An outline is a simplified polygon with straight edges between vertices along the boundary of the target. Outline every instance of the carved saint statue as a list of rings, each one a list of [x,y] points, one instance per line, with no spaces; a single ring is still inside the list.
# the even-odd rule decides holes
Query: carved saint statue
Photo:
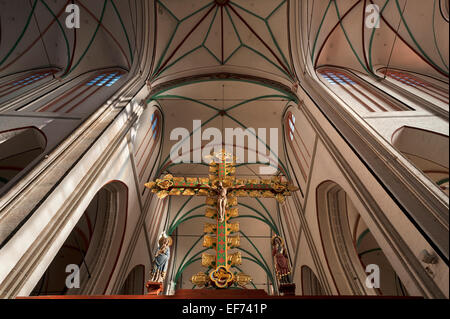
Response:
[[[286,284],[291,282],[290,275],[291,271],[287,254],[282,238],[278,236],[274,236],[272,240],[272,255],[274,256],[275,268],[277,276],[281,284]]]
[[[169,260],[170,256],[170,247],[172,243],[171,237],[168,237],[163,234],[159,241],[159,247],[155,255],[154,266],[152,272],[150,281],[153,282],[163,283],[165,278]]]

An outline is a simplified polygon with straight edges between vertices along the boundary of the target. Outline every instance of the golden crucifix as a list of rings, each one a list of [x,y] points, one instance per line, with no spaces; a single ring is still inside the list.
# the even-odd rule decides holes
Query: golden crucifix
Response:
[[[226,288],[235,283],[242,286],[250,282],[251,278],[243,273],[233,274],[230,270],[231,266],[240,265],[242,258],[240,252],[228,253],[229,249],[239,247],[240,243],[239,235],[229,236],[233,233],[239,232],[239,223],[230,223],[231,219],[238,217],[237,201],[237,197],[253,197],[274,198],[283,203],[286,197],[298,189],[279,177],[273,177],[269,179],[236,179],[234,175],[235,171],[236,159],[231,155],[223,151],[210,156],[214,159],[209,164],[209,178],[203,178],[175,177],[169,174],[153,182],[148,182],[145,186],[162,199],[168,196],[206,196],[206,204],[212,207],[206,209],[205,216],[216,220],[215,224],[206,224],[204,228],[205,235],[203,243],[204,247],[217,250],[215,255],[203,253],[202,258],[202,265],[212,269],[208,276],[204,271],[192,277],[191,282],[201,287],[210,284],[217,288]]]

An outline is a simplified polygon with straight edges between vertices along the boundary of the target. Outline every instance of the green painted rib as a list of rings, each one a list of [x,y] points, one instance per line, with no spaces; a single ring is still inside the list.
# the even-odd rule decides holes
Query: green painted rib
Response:
[[[272,31],[268,22],[269,21],[265,21],[266,26],[272,39],[272,40],[274,43],[284,62],[291,72],[290,68],[290,65],[280,47],[277,40],[276,39]]]
[[[359,63],[367,73],[371,73],[370,72],[361,60],[354,47],[353,46],[351,41],[344,27],[343,22],[341,19],[341,17],[338,6],[337,5],[337,1],[334,1],[334,4],[339,21],[339,23],[346,39],[353,53],[357,59]]]
[[[105,11],[108,1],[109,0],[104,0],[104,3],[100,18],[96,28],[93,35],[90,40],[87,47],[86,48],[78,60],[75,64],[63,77],[65,77],[69,75],[79,64],[85,56],[86,55],[94,40],[102,23],[104,17]]]
[[[375,74],[372,59],[372,52],[373,42],[376,30],[376,28],[373,28],[370,39],[369,44],[369,67],[371,71],[372,74]],[[390,1],[391,0],[386,0],[386,1],[381,10],[380,11],[379,18],[378,16],[377,22],[379,22],[384,11]]]
[[[183,96],[177,95],[159,95],[159,94],[153,98],[156,100],[160,100],[164,98],[172,98],[181,99],[189,101],[194,102],[203,106],[207,107],[216,111],[220,111],[220,109],[199,100]]]
[[[238,38],[239,41],[241,45],[241,47],[243,43],[238,31],[234,22],[228,9],[228,7],[225,7],[226,12],[229,18],[235,33]]]
[[[249,260],[254,262],[260,266],[266,273],[270,280],[271,280],[272,284],[274,284],[274,279],[269,267],[264,266],[265,262],[264,260],[264,264],[254,255],[245,249],[240,247],[237,248],[237,249],[244,252],[252,257],[253,258],[251,258],[244,256],[241,258],[244,259]]]
[[[445,183],[449,182],[449,178],[445,178],[443,179],[438,181],[437,184],[437,185],[441,185]]]
[[[177,272],[175,278],[174,282],[177,282],[179,277],[183,272],[185,268],[194,262],[201,260],[203,258],[196,258],[197,256],[210,249],[211,248],[204,248],[191,257],[181,268],[179,267]],[[198,240],[191,248],[188,253],[187,253],[183,259],[183,261],[184,261],[186,257],[195,246],[198,242]],[[204,236],[202,235],[199,239],[200,239]],[[182,264],[181,262],[180,267]]]
[[[206,82],[241,82],[253,84],[262,86],[268,88],[272,89],[288,96],[296,103],[298,103],[298,98],[291,93],[265,83],[260,82],[255,80],[241,79],[200,79],[198,80],[186,81],[182,83],[175,85],[163,90],[147,99],[147,103],[151,103],[150,102],[157,99],[154,98],[168,91],[188,85],[201,83]]]
[[[231,4],[246,12],[251,15],[263,21],[264,21],[266,20],[262,17],[254,13],[247,9],[232,1],[230,1],[230,5]]]
[[[260,212],[256,209],[248,205],[241,203],[237,204],[244,207],[245,207],[253,211],[263,218],[266,222],[276,234],[279,234],[278,230],[275,224],[274,224],[268,219]]]
[[[184,263],[187,257],[194,248],[200,241],[203,237],[203,235],[200,235],[197,239],[184,256],[182,260],[181,261],[176,273],[177,274],[179,273],[180,269]],[[196,255],[195,255],[191,257],[191,259],[196,257]]]
[[[432,24],[434,40],[434,43],[438,53],[441,60],[441,61],[447,70],[448,72],[449,68],[445,61],[443,57],[440,49],[438,45],[437,40],[435,29],[435,23],[436,5],[436,1],[438,0],[434,0],[433,9],[433,15]]]
[[[189,136],[179,142],[180,144],[181,145],[186,142],[187,139],[190,140],[190,138],[193,134],[195,132],[199,129],[201,130],[203,126],[207,124],[221,114],[218,113],[212,117],[205,122],[198,128],[197,129],[192,131]],[[171,157],[173,151],[171,151],[164,161],[159,167],[157,172],[160,173],[160,171],[163,165],[165,165],[170,158],[170,155]]]
[[[265,18],[266,21],[270,19],[275,12],[279,10],[279,8],[280,8],[285,4],[287,0],[283,0],[269,15]]]
[[[113,8],[120,22],[128,43],[129,50],[131,62],[132,64],[134,59],[133,55],[130,40],[127,31],[121,16],[115,4],[114,0],[111,0],[111,2],[113,6]]]
[[[164,58],[166,55],[169,48],[171,44],[174,39],[176,33],[179,27],[180,23],[178,21],[176,25],[176,26],[170,37],[168,42],[158,62],[152,75],[155,75],[162,63]]]
[[[208,218],[203,214],[201,215],[193,215],[180,220],[176,223],[174,227],[175,227],[175,229],[181,224],[189,220],[199,218]]]
[[[286,57],[282,51],[277,40],[276,39],[269,24],[269,20],[272,16],[276,12],[286,3],[286,0],[284,0],[264,19],[265,23],[273,42],[275,42],[274,43],[284,62],[289,69],[290,69],[290,65]]]
[[[256,201],[260,204],[267,214],[268,216],[271,220],[274,226],[276,227],[277,231],[275,233],[278,235],[280,235],[279,229],[278,229],[277,225],[269,212],[265,206],[260,200],[259,198],[255,198]]]
[[[35,0],[33,4],[32,9],[30,13],[27,18],[25,25],[15,43],[14,44],[5,56],[0,62],[0,65],[2,65],[8,58],[16,48],[22,39],[25,33],[28,28],[35,10],[38,0]]]
[[[253,215],[239,215],[239,216],[235,218],[249,218],[258,220],[268,225],[271,229],[271,230],[275,232],[275,228],[274,230],[273,226],[267,219],[258,217]],[[240,203],[239,205],[241,205]]]
[[[175,229],[176,229],[183,219],[185,217],[196,210],[203,207],[208,206],[205,204],[201,204],[191,209],[180,217],[177,222],[176,221],[174,225],[168,230],[169,235],[172,234]]]
[[[375,248],[373,249],[367,250],[358,254],[359,257],[361,257],[366,254],[377,251],[382,251],[381,248]]]
[[[225,7],[226,11],[227,14],[233,27],[235,33],[238,38],[241,45],[236,49],[232,52],[232,54],[224,61],[228,62],[228,61],[240,48],[244,47],[248,49],[254,53],[258,55],[267,61],[274,66],[289,78],[291,78],[291,76],[283,69],[263,54],[257,50],[243,43],[235,24],[227,7]],[[265,22],[268,29],[274,40],[274,37],[269,25],[265,19],[232,2],[230,3],[232,3],[239,8],[258,18]],[[274,41],[275,44],[278,48],[283,58],[284,60],[285,58],[285,62],[289,67],[289,63],[286,62],[286,59],[284,55],[279,47],[275,39]]]
[[[314,64],[315,64],[314,57],[316,47],[319,36],[324,22],[330,7],[333,0],[329,0],[329,2],[324,14],[321,21],[315,38],[311,55],[311,59],[313,63]]]
[[[191,195],[183,204],[179,209],[173,219],[171,223],[170,223],[168,228],[170,229],[181,212],[184,208],[193,198]]]
[[[356,247],[360,247],[358,246],[360,245],[362,240],[366,235],[370,233],[370,231],[371,230],[367,229],[363,231],[359,236],[356,243]]]
[[[209,7],[215,3],[213,0],[212,2],[211,2],[197,10],[180,20],[180,24],[181,23],[195,15],[200,12],[204,10]]]
[[[287,172],[286,168],[284,164],[280,159],[277,154],[274,153],[270,147],[265,143],[255,134],[252,133],[254,132],[249,132],[254,135],[255,135],[257,139],[265,145],[266,149],[267,149],[276,157],[279,164],[284,170],[285,171]],[[237,123],[245,129],[247,129],[247,127],[239,121],[233,117],[226,113],[227,118],[228,117]]]
[[[172,13],[172,11],[167,8],[167,7],[162,1],[158,0],[156,1],[172,16],[177,22],[181,21]]]
[[[254,165],[256,164],[268,166],[275,168],[277,171],[277,173],[280,172],[280,168],[271,163],[266,163],[258,161],[254,163],[244,163],[238,164],[234,167],[239,167],[243,166]]]
[[[205,44],[209,36],[211,30],[216,18],[218,12],[218,8],[220,7],[217,6],[214,14],[213,19],[212,19],[207,31],[207,32],[203,41],[202,44],[203,45]]]
[[[241,45],[245,48],[249,49],[251,51],[261,57],[265,60],[271,64],[290,79],[291,77],[286,71],[270,59],[263,54],[257,50],[245,44]]]
[[[243,270],[237,266],[232,266],[232,268],[236,268],[238,270],[242,273],[243,273]],[[251,282],[251,283],[254,288],[254,289],[258,289],[257,288],[253,282]]]
[[[251,261],[259,266],[264,270],[272,284],[272,285],[276,286],[275,285],[273,278],[273,277],[269,271],[265,269],[265,267],[257,260],[244,256],[243,255],[242,259]]]
[[[216,56],[209,48],[204,45],[201,46],[220,64],[222,64],[222,60],[221,62],[220,59],[216,57]]]
[[[395,3],[400,15],[402,21],[409,35],[414,43],[421,53],[429,62],[430,63],[440,71],[448,76],[450,72],[447,72],[444,70],[439,66],[430,58],[417,41],[411,31],[405,19],[399,3],[398,0],[395,0]]]
[[[234,55],[241,47],[242,49],[242,44],[240,45],[234,50],[233,51],[230,55],[229,57],[224,60],[224,64],[226,64]]]
[[[160,1],[158,1],[164,8],[177,22],[175,29],[171,35],[169,41],[164,50],[152,75],[152,76],[159,75],[163,73],[168,69],[190,54],[202,47],[202,44],[193,49],[188,52],[163,69],[163,70],[159,71],[159,67],[161,66],[162,62],[166,55],[168,50],[174,39],[174,37],[181,23],[182,23],[191,17],[214,4],[214,2],[211,2],[180,20],[176,16]]]
[[[199,258],[191,259],[187,262],[186,263],[182,268],[178,270],[180,272],[177,272],[175,278],[174,282],[176,283],[178,280],[178,279],[182,272],[183,273],[185,268],[191,264],[197,261],[203,260],[202,259],[200,256]]]
[[[203,47],[204,46],[200,45],[187,52],[175,60],[171,63],[166,66],[165,68],[160,71],[155,74],[159,76],[161,75],[174,65],[178,63],[178,62],[186,57],[191,54]]]
[[[40,1],[46,8],[51,14],[54,18],[57,23],[59,28],[61,31],[65,40],[67,55],[67,62],[66,67],[63,73],[67,72],[68,69],[70,65],[71,57],[70,47],[67,36],[64,29],[59,20],[56,16],[54,12],[52,10],[47,4],[44,0],[40,0]]]
[[[246,104],[263,99],[270,98],[284,98],[288,100],[288,101],[292,101],[292,100],[289,96],[283,95],[263,95],[265,96],[260,96],[253,98],[245,100],[230,107],[224,110],[227,112],[228,112],[233,109]]]
[[[259,250],[249,237],[242,231],[239,232],[244,236],[244,237],[251,245],[255,250],[261,259],[264,263],[268,271],[270,268],[264,258]],[[272,275],[271,273],[271,278],[273,279]]]
[[[237,248],[237,249],[244,252],[252,257],[253,258],[251,258],[244,256],[241,258],[253,261],[259,265],[266,273],[271,281],[273,282],[273,277],[271,273],[269,268],[266,268],[266,267],[256,256],[245,249],[240,247]]]

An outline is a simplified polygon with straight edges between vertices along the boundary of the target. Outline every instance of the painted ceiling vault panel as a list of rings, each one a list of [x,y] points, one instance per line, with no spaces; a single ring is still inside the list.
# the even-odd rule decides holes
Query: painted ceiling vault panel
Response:
[[[241,0],[227,1],[222,5],[220,1],[192,1],[188,2],[157,0],[157,20],[156,57],[152,74],[152,80],[158,80],[178,75],[184,72],[196,72],[210,68],[221,68],[234,67],[249,73],[256,72],[263,73],[270,77],[292,81],[294,77],[289,53],[288,36],[288,1],[284,0],[274,1],[265,1],[264,5],[256,1],[245,1]]]

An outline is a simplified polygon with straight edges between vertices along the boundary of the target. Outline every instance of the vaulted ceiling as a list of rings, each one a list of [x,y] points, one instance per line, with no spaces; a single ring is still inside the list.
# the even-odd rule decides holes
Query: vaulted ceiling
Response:
[[[307,48],[305,48],[315,67],[319,67],[323,65],[333,65],[352,69],[369,74],[374,74],[380,66],[388,66],[394,68],[408,70],[439,78],[448,82],[449,68],[449,54],[448,1],[436,0],[423,1],[405,0],[325,0],[323,1],[302,1],[303,17],[307,17]],[[370,15],[375,12],[370,8],[366,10],[369,5],[377,5],[380,11],[379,28],[370,28]]]
[[[65,11],[67,6],[74,1],[69,0],[52,1],[48,0],[19,0],[0,2],[0,26],[1,30],[0,47],[0,78],[12,74],[23,71],[51,66],[59,68],[58,77],[74,76],[84,72],[110,67],[120,67],[126,70],[130,69],[134,59],[135,51],[135,29],[134,21],[138,14],[136,5],[133,1],[99,0],[95,1],[79,0],[74,2],[80,7],[80,28],[68,29],[65,23],[69,14]]]
[[[331,65],[354,69],[369,74],[374,74],[379,66],[389,66],[430,75],[448,81],[448,1],[434,0],[216,0],[156,0],[153,7],[155,20],[149,33],[153,36],[152,67],[147,79],[152,91],[148,101],[161,109],[163,120],[163,145],[159,173],[190,176],[207,175],[207,168],[200,164],[171,165],[170,156],[171,148],[177,141],[170,141],[170,132],[177,127],[186,128],[192,133],[193,120],[202,120],[203,128],[214,127],[224,132],[224,128],[278,128],[278,174],[287,175],[283,135],[283,116],[286,109],[297,102],[291,89],[302,72],[294,67],[295,56],[303,52],[314,66]],[[69,30],[65,27],[65,7],[73,1],[27,0],[0,1],[0,78],[16,72],[56,65],[60,70],[56,77],[72,77],[84,72],[109,67],[117,67],[130,70],[138,55],[136,40],[137,24],[139,20],[140,1],[105,0],[75,0],[81,9],[81,28]],[[270,228],[265,224],[247,220],[242,226],[256,244],[256,248],[249,240],[242,244],[245,249],[257,248],[269,264],[271,258],[269,246]],[[192,220],[184,223],[177,234],[193,240],[180,241],[180,252],[188,253],[192,243],[199,251],[202,244],[189,236],[200,233],[198,221]],[[270,219],[278,221],[278,208],[275,200],[265,200],[263,205],[252,199],[244,199],[247,206],[242,212],[261,211]],[[381,26],[378,30],[365,28],[366,6],[370,4],[377,4],[381,10]],[[239,176],[259,176],[259,164],[243,164],[236,171]],[[293,28],[300,28],[304,48],[291,48]],[[186,199],[173,199],[174,215],[177,209],[193,209],[198,203],[194,199],[189,206],[182,206]],[[295,1],[299,1],[300,19],[294,27],[291,13]],[[190,275],[201,267],[198,263],[189,267]],[[264,276],[256,275],[259,284],[263,285]],[[245,266],[247,272],[253,275],[251,267]]]
[[[197,0],[193,1],[167,0],[156,0],[157,20],[155,61],[151,77],[152,81],[190,75],[200,72],[205,73],[219,70],[257,75],[277,79],[294,80],[294,73],[290,56],[288,18],[289,1],[285,0],[232,1],[226,0]]]

